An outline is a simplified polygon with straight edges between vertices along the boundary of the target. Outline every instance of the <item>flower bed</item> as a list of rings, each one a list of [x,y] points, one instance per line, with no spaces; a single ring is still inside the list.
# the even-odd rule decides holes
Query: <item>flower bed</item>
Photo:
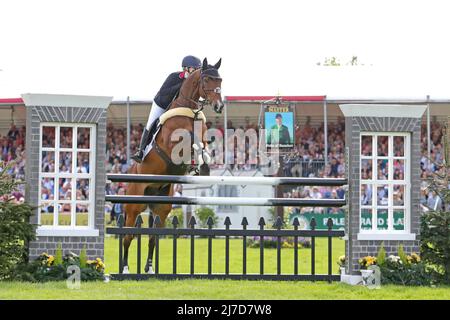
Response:
[[[264,237],[263,244],[264,248],[277,248],[278,238],[276,237]],[[281,237],[281,248],[294,248],[294,237]],[[260,238],[258,235],[247,240],[247,246],[251,248],[260,248]],[[298,248],[311,248],[311,242],[309,238],[299,237],[298,240]]]
[[[72,274],[67,271],[70,266],[77,266],[80,271],[80,281],[88,281],[105,280],[104,273],[105,266],[103,262],[100,258],[93,260],[86,260],[86,252],[84,248],[79,256],[73,253],[66,254],[63,258],[61,247],[59,247],[56,252],[55,256],[43,253],[33,262],[19,266],[14,273],[13,280],[37,282],[58,281],[65,280]]]

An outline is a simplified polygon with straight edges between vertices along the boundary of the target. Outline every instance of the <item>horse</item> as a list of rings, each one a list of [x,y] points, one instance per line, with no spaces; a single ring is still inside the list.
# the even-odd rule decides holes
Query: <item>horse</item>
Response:
[[[167,110],[160,118],[160,127],[155,136],[152,149],[145,157],[142,162],[133,164],[127,173],[136,174],[179,175],[187,175],[191,163],[189,159],[189,165],[185,163],[175,164],[170,157],[174,147],[178,142],[172,141],[172,135],[176,129],[184,129],[189,131],[193,138],[194,126],[194,121],[202,119],[202,133],[199,141],[203,142],[202,149],[207,144],[203,138],[206,131],[206,119],[201,111],[205,105],[210,105],[216,113],[220,114],[224,106],[221,94],[221,86],[222,80],[218,72],[221,64],[221,59],[214,65],[209,65],[205,57],[201,68],[193,72],[183,83],[178,94]],[[156,195],[173,196],[173,184],[142,183],[128,183],[126,195]],[[124,204],[125,227],[133,227],[138,215],[146,209],[147,204]],[[152,214],[160,216],[161,227],[172,209],[172,204],[148,204]],[[149,236],[148,257],[144,269],[145,273],[153,273],[152,262],[153,253],[155,246],[155,236]],[[133,237],[129,235],[125,235],[123,245],[124,250],[123,265],[123,273],[129,273],[128,262],[128,253]],[[200,98],[205,99],[200,102]]]

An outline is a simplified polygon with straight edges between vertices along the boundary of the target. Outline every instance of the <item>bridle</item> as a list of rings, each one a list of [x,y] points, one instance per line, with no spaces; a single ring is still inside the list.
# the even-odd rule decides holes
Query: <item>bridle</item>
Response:
[[[202,97],[202,90],[203,92],[204,100],[199,101],[195,101],[194,99],[184,96],[180,90],[180,95],[183,99],[195,104],[197,108],[198,112],[203,110],[204,106],[205,106],[211,103],[210,102],[207,97],[207,93],[212,92],[220,94],[221,92],[221,87],[217,87],[212,89],[205,88],[205,83],[204,78],[207,77],[218,80],[222,80],[222,78],[217,76],[214,76],[205,72],[212,71],[218,71],[214,68],[210,68],[205,70],[200,69],[200,97]],[[177,104],[182,107],[185,106],[180,103],[181,102],[176,101]]]

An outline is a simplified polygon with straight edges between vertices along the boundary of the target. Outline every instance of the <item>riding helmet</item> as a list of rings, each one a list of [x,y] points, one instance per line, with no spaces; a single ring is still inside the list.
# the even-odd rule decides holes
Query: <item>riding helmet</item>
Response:
[[[185,56],[182,61],[182,67],[191,67],[196,68],[196,69],[201,67],[201,63],[200,59],[194,56],[191,55]]]

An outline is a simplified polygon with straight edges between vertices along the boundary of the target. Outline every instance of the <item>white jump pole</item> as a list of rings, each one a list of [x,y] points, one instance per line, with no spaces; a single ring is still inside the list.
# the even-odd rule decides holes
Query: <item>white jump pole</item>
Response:
[[[341,178],[310,178],[288,177],[248,177],[226,176],[186,176],[164,175],[138,174],[108,174],[107,179],[113,182],[152,183],[167,183],[190,184],[200,184],[231,185],[272,185],[270,186],[283,185],[312,186],[342,186],[347,184],[347,179]]]
[[[104,200],[114,203],[125,203],[146,204],[159,203],[157,204],[202,205],[225,205],[248,206],[287,206],[310,207],[340,207],[346,205],[346,199],[310,199],[288,198],[268,198],[246,197],[182,197],[160,196],[150,196],[128,195],[124,196],[116,195],[106,195]]]

